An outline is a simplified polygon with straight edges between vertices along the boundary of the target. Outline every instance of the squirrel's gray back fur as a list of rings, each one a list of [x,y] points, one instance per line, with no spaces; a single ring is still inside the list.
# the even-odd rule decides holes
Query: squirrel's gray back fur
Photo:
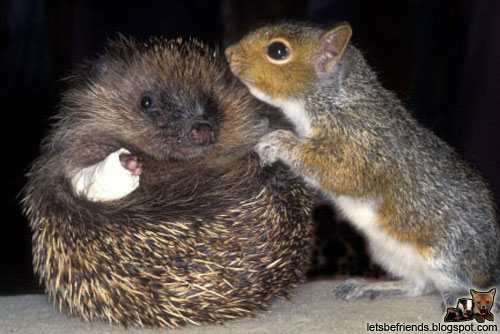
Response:
[[[348,45],[343,61],[333,74],[320,80],[306,95],[306,108],[311,115],[315,112],[330,117],[329,121],[311,125],[315,128],[330,125],[347,137],[364,152],[368,152],[367,158],[371,161],[366,168],[373,168],[373,175],[383,175],[389,165],[400,172],[402,184],[395,186],[398,215],[402,220],[393,222],[395,229],[411,227],[413,231],[430,237],[426,242],[436,248],[436,256],[449,259],[445,267],[458,276],[464,269],[489,276],[484,281],[486,286],[498,281],[500,276],[500,234],[491,193],[482,177],[449,146],[426,128],[420,126],[392,92],[384,89],[358,49]],[[320,118],[312,116],[313,123]]]

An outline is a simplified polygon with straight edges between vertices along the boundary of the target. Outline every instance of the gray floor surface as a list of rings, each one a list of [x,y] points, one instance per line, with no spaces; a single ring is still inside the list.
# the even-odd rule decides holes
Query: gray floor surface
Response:
[[[291,300],[279,298],[273,301],[269,310],[256,313],[256,317],[250,317],[220,325],[192,326],[174,330],[168,329],[147,329],[133,328],[125,329],[119,326],[100,322],[88,323],[76,318],[59,313],[43,295],[28,295],[0,297],[0,333],[18,333],[27,334],[52,333],[56,334],[63,333],[121,333],[132,334],[141,333],[210,334],[215,333],[220,334],[233,333],[237,334],[268,333],[312,333],[316,334],[327,333],[429,333],[469,333],[468,329],[478,333],[480,324],[475,321],[463,323],[444,323],[439,296],[432,296],[370,301],[365,300],[352,302],[334,300],[331,293],[333,289],[339,282],[334,280],[324,280],[306,283],[298,286]],[[386,326],[399,324],[399,330],[375,331],[374,325]],[[426,326],[430,331],[413,331],[400,327],[403,325]],[[499,330],[498,314],[495,322],[486,322],[482,325],[496,325]],[[490,330],[482,333],[498,333],[498,331]]]

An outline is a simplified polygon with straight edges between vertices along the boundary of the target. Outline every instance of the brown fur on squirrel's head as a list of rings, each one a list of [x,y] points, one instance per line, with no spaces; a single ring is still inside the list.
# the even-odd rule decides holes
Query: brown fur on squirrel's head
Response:
[[[317,77],[331,72],[342,57],[350,39],[352,32],[349,24],[342,23],[327,31],[301,24],[284,24],[266,26],[250,33],[237,43],[229,47],[225,51],[231,70],[250,90],[256,97],[263,94],[270,99],[286,99],[300,94],[317,81]]]
[[[71,78],[73,86],[62,98],[60,118],[62,123],[67,123],[74,138],[101,138],[106,141],[128,149],[135,154],[161,160],[181,160],[194,158],[207,159],[225,156],[230,152],[246,151],[240,147],[255,141],[262,132],[262,120],[246,110],[250,109],[259,110],[262,104],[249,97],[241,83],[230,75],[218,52],[197,41],[152,39],[145,43],[121,37],[109,44],[107,52],[95,62],[85,67]]]

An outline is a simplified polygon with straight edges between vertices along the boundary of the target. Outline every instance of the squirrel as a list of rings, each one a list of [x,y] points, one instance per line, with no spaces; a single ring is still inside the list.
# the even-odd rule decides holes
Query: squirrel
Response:
[[[255,148],[264,166],[279,161],[285,163],[308,184],[326,196],[367,239],[372,256],[390,274],[402,280],[369,283],[364,280],[350,279],[337,286],[333,293],[340,299],[379,298],[422,295],[438,290],[445,305],[455,305],[459,295],[473,287],[484,288],[497,284],[500,276],[500,234],[491,192],[483,178],[446,143],[416,121],[395,94],[383,87],[359,50],[350,44],[352,29],[348,23],[339,23],[327,31],[304,23],[284,23],[261,27],[224,50],[232,73],[241,80],[255,97],[278,108],[295,125],[295,131],[277,130],[263,136]]]

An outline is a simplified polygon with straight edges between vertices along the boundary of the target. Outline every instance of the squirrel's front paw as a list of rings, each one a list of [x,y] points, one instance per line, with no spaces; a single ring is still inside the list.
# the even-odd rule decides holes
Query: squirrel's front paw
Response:
[[[259,142],[254,148],[255,152],[259,155],[260,161],[261,166],[271,165],[282,158],[282,154],[287,148],[285,147],[286,139],[294,135],[290,131],[282,130],[276,130],[262,137]]]
[[[278,151],[278,147],[272,146],[272,144],[265,142],[260,142],[254,147],[255,152],[259,155],[259,160],[260,164],[262,167],[266,166],[271,165],[278,160],[278,156],[277,155]]]

